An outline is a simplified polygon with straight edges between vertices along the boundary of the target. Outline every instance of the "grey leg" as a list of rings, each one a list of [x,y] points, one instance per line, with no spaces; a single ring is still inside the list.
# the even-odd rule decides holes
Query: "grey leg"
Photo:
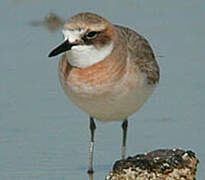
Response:
[[[129,120],[125,119],[122,124],[123,135],[122,144],[122,159],[125,159],[126,153],[126,143],[127,135],[128,121]]]
[[[94,134],[96,127],[94,120],[94,118],[90,117],[90,126],[91,138],[90,142],[89,157],[89,166],[88,173],[91,174],[94,172],[93,169],[93,158],[94,144]]]

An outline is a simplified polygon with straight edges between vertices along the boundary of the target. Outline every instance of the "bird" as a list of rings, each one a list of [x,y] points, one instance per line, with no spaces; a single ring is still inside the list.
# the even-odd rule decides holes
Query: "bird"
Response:
[[[95,13],[89,12],[83,12],[72,16],[67,20],[62,29],[64,39],[62,43],[49,52],[48,58],[62,54],[58,68],[58,72],[60,83],[65,93],[73,104],[77,106],[83,111],[87,113],[89,117],[90,140],[89,151],[89,161],[88,174],[94,173],[93,166],[94,138],[96,128],[95,119],[104,122],[117,121],[121,122],[122,133],[121,157],[125,160],[126,152],[126,147],[128,123],[128,117],[138,111],[152,94],[158,84],[160,75],[159,66],[157,62],[153,51],[148,41],[140,34],[128,27],[114,24],[108,20]]]

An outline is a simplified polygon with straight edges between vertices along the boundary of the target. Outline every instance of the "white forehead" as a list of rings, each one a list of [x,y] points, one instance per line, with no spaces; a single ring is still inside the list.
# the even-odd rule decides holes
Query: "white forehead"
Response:
[[[77,41],[75,40],[80,40],[81,39],[81,35],[85,33],[85,30],[81,29],[82,30],[68,30],[64,29],[66,30],[62,30],[62,32],[64,36],[65,40],[69,40],[70,43]]]

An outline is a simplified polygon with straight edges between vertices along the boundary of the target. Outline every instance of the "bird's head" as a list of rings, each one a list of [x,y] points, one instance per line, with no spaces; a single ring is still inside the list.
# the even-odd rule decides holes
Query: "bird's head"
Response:
[[[66,53],[67,58],[70,64],[75,67],[84,68],[92,65],[104,59],[109,56],[112,51],[114,47],[114,43],[116,40],[116,33],[114,28],[112,24],[103,18],[96,14],[92,13],[81,13],[71,17],[66,23],[62,31],[64,36],[64,42],[50,52],[49,57],[55,56],[62,53]]]

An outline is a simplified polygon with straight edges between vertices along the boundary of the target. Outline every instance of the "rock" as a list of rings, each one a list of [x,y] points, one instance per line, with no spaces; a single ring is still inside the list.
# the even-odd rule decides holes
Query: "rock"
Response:
[[[59,17],[59,16],[54,13],[51,13],[45,17],[44,20],[35,20],[31,22],[31,25],[34,26],[43,26],[48,29],[48,30],[52,32],[56,31],[61,28],[62,28],[63,23],[63,19]]]
[[[194,180],[196,175],[198,160],[195,156],[195,153],[191,151],[186,151],[179,149],[166,149],[164,150],[156,150],[145,154],[141,154],[131,157],[126,158],[128,159],[123,160],[119,160],[114,163],[113,169],[106,178],[106,180]]]

